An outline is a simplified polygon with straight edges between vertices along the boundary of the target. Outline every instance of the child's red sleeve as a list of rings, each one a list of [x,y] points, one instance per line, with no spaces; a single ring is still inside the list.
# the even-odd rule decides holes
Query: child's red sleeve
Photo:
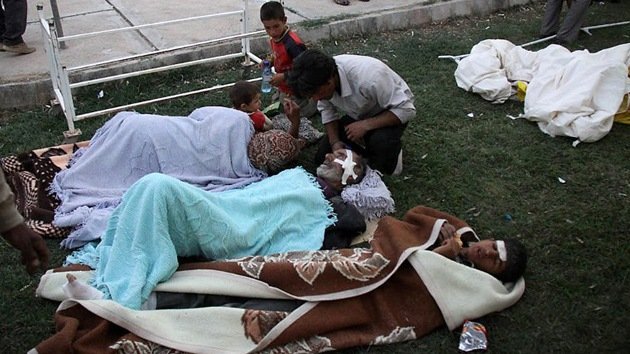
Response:
[[[256,111],[258,112],[249,113],[249,116],[253,123],[256,131],[263,131],[264,126],[265,122],[265,114],[260,111]]]

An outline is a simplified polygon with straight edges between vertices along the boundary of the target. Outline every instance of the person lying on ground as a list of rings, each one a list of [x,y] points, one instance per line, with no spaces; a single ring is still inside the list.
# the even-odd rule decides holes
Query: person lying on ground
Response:
[[[42,238],[25,224],[23,216],[18,211],[14,201],[14,196],[10,188],[5,179],[4,172],[0,168],[0,233],[7,243],[16,249],[21,252],[21,263],[25,266],[27,273],[32,274],[39,269],[47,269],[50,253],[46,244]]]
[[[98,292],[74,282],[66,287],[70,297],[96,296],[110,298],[125,306],[138,309],[158,283],[168,280],[178,267],[178,257],[200,257],[205,260],[232,259],[255,255],[266,255],[294,251],[315,251],[323,247],[326,229],[337,221],[333,208],[320,188],[321,184],[338,191],[345,185],[359,183],[365,172],[365,163],[360,155],[347,151],[330,154],[318,169],[319,183],[308,173],[301,168],[290,169],[240,189],[211,193],[163,174],[152,173],[142,178],[125,192],[122,201],[112,214],[103,237],[96,248],[84,248],[68,259],[65,263],[84,263],[95,269],[94,285]],[[356,211],[354,220],[363,221],[362,215]]]
[[[453,225],[445,222],[440,230],[440,235],[437,242],[439,246],[433,248],[432,251],[456,261],[487,273],[504,282],[514,282],[524,275],[527,263],[527,252],[525,246],[519,241],[515,239],[494,240],[490,239],[474,241],[476,238],[472,232],[465,233],[463,242]],[[202,294],[159,292],[154,292],[151,298],[152,309],[191,308],[213,306],[225,306],[252,309],[280,311],[293,311],[304,303],[296,300],[274,300]]]
[[[55,213],[54,223],[61,227],[74,227],[73,232],[61,243],[64,247],[75,248],[97,239],[103,234],[109,216],[127,189],[142,177],[150,173],[162,173],[208,191],[221,191],[243,187],[294,165],[304,144],[296,138],[300,120],[288,115],[292,125],[289,132],[273,130],[256,134],[250,119],[244,112],[224,107],[203,107],[196,110],[186,117],[163,116],[125,112],[119,113],[103,125],[92,138],[88,147],[80,149],[74,154],[70,167],[61,171],[53,178],[52,189],[61,202]],[[290,102],[286,102],[286,110],[291,111]]]
[[[113,301],[73,301],[63,294],[62,285],[70,272],[81,280],[94,275],[85,267],[59,268],[45,274],[38,288],[38,296],[56,301],[64,301],[55,314],[57,334],[36,347],[38,353],[55,354],[68,348],[89,347],[92,352],[105,351],[115,345],[146,347],[187,352],[218,351],[260,352],[265,351],[292,353],[297,351],[316,352],[361,346],[365,347],[420,339],[438,329],[459,330],[466,320],[475,320],[518,304],[525,290],[525,278],[519,278],[516,282],[504,283],[487,273],[461,264],[430,250],[430,246],[438,243],[440,230],[445,221],[452,225],[466,242],[473,231],[465,221],[443,212],[428,213],[426,207],[411,208],[402,218],[386,216],[381,219],[368,247],[302,252],[292,252],[219,261],[182,264],[171,278],[154,289],[154,293],[207,294],[240,298],[238,302],[254,298],[282,301],[281,306],[262,307],[247,303],[245,308],[235,308],[233,302],[221,306],[198,304],[203,308],[162,311],[132,311]],[[294,311],[291,303],[296,301],[304,304]],[[168,307],[158,296],[158,302]],[[227,299],[218,299],[220,305]]]
[[[490,239],[480,240],[470,228],[460,228],[461,236],[457,233],[456,228],[447,221],[441,227],[438,238],[429,250],[453,260],[489,274],[503,282],[514,282],[523,276],[527,263],[527,253],[524,245],[516,239],[494,240]],[[291,311],[302,305],[304,301],[292,300],[275,300],[206,294],[155,292],[149,296],[150,301],[146,303],[144,309],[158,309],[189,308],[213,306],[224,306],[275,311]],[[67,275],[66,295],[81,299],[103,298],[103,294],[77,280],[71,273]],[[416,207],[405,216],[408,223],[408,216],[418,213],[442,218],[445,214],[427,207]],[[374,234],[386,232],[385,237],[388,238],[397,236],[384,230],[393,230],[387,227],[378,227]]]

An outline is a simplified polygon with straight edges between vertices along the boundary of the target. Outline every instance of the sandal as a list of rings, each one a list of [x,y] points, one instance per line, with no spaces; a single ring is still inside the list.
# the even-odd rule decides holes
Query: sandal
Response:
[[[349,0],[334,0],[335,3],[339,5],[348,6],[349,4]]]

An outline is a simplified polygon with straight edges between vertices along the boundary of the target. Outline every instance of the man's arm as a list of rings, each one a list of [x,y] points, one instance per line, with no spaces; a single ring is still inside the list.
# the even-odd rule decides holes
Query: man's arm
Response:
[[[379,106],[387,110],[399,119],[400,123],[406,123],[416,116],[416,109],[414,105],[414,96],[406,82],[395,72],[390,68],[385,66],[375,73],[380,79],[376,81],[370,88],[371,96],[375,98]]]
[[[345,131],[348,138],[355,143],[359,143],[360,141],[366,133],[372,130],[390,126],[393,126],[402,124],[399,118],[395,114],[388,110],[387,110],[373,117],[357,121],[350,124],[345,127]]]
[[[47,269],[50,255],[48,248],[41,236],[36,233],[23,223],[21,223],[16,226],[2,233],[2,237],[12,246],[21,252],[21,263],[25,266],[28,273],[32,274],[39,269]]]
[[[12,246],[21,252],[21,263],[26,266],[26,270],[30,274],[34,273],[40,267],[43,269],[47,268],[50,253],[46,245],[41,236],[36,233],[25,225],[23,217],[20,215],[14,203],[14,197],[5,179],[4,173],[0,169],[0,232],[5,240]]]
[[[290,99],[286,98],[283,103],[284,112],[291,124],[289,128],[288,133],[295,138],[299,138],[299,130],[301,119],[300,112],[300,108],[298,104],[294,101]]]
[[[337,149],[345,148],[345,144],[341,140],[339,133],[339,121],[335,120],[328,123],[324,125],[331,149],[331,151],[335,151]]]

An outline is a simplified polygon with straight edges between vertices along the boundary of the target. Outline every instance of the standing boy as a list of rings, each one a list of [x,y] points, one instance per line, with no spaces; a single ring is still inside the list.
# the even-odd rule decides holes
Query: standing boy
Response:
[[[280,91],[280,101],[284,103],[284,98],[291,96],[292,92],[286,82],[285,77],[285,73],[291,69],[294,59],[299,55],[306,50],[306,46],[296,33],[291,30],[287,24],[287,19],[282,4],[276,1],[268,1],[260,8],[260,17],[266,32],[270,37],[270,44],[273,56],[272,61],[276,73],[270,83]],[[315,104],[306,99],[296,101],[300,107],[300,111],[303,116],[309,117],[318,112],[317,111]]]

